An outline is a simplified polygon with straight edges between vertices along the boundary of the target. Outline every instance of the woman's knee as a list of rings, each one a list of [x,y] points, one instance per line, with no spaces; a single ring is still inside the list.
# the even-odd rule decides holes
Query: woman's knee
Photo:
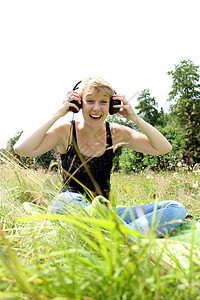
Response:
[[[64,192],[59,194],[53,198],[50,204],[49,212],[52,213],[61,214],[65,214],[66,212],[74,210],[76,208],[80,208],[81,203],[82,205],[83,196],[77,193]]]
[[[164,208],[168,210],[170,212],[171,218],[180,219],[184,220],[186,216],[186,210],[184,206],[180,202],[173,200],[168,200],[166,201],[161,201],[159,202],[160,208]]]

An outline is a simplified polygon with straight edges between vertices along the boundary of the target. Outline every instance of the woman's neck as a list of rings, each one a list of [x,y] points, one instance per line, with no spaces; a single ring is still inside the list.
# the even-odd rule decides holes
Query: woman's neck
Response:
[[[80,134],[92,139],[97,139],[102,136],[102,133],[104,136],[105,132],[105,122],[101,124],[103,125],[99,127],[92,127],[88,126],[84,120],[81,121],[77,123],[78,127],[77,125]]]
[[[100,127],[92,128],[88,126],[88,125],[81,122],[77,122],[76,130],[77,137],[77,141],[78,147],[81,153],[86,156],[89,157],[96,157],[101,155],[105,152],[106,146],[106,128],[105,123],[99,128]]]

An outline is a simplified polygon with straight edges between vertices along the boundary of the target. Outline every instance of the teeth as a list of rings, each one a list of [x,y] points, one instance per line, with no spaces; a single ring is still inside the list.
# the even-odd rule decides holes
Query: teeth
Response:
[[[102,116],[100,115],[96,116],[98,115],[91,115],[91,117],[96,118],[100,118]]]

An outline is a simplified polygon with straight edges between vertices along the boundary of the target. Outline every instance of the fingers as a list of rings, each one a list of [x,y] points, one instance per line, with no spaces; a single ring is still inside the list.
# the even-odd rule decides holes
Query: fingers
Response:
[[[60,115],[59,116],[59,117],[63,117],[64,116],[70,111],[77,113],[80,109],[82,105],[81,101],[81,97],[80,96],[77,92],[73,91],[67,92],[65,100],[62,102],[62,106],[60,108],[57,112],[56,114]]]
[[[67,91],[66,98],[63,102],[63,103],[65,107],[66,110],[67,108],[67,112],[71,111],[75,113],[76,113],[81,109],[82,105],[82,101],[80,95],[75,91],[69,91],[68,93]]]
[[[124,95],[118,94],[114,94],[116,95],[113,95],[112,99],[115,100],[119,100],[121,101],[121,105],[112,105],[116,108],[119,108],[118,114],[119,114],[128,119],[134,119],[136,114],[135,113],[130,103],[126,99]]]
[[[119,105],[114,105],[114,107],[119,108],[123,108],[127,105],[129,104],[125,97],[125,95],[120,94],[116,94],[112,96],[112,99],[115,100],[120,100],[121,102],[121,104]]]
[[[128,103],[125,97],[125,95],[119,94],[114,94],[112,97],[113,100],[119,100],[123,102],[124,104]]]
[[[81,103],[81,99],[80,95],[76,92],[75,91],[71,91],[69,92],[68,92],[66,96],[66,100],[64,101],[67,101],[71,102],[72,100],[76,100],[80,105]]]
[[[116,94],[112,96],[113,101],[114,100],[118,100],[122,103],[118,104],[116,104],[112,105],[116,108],[119,108],[120,110],[120,111],[126,108],[128,108],[129,104],[130,103],[126,100],[125,95],[120,94]]]

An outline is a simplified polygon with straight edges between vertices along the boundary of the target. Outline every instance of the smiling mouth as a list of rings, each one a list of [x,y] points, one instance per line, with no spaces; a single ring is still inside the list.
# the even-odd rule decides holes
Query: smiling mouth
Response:
[[[94,120],[98,120],[101,119],[102,115],[90,115],[90,118]]]

